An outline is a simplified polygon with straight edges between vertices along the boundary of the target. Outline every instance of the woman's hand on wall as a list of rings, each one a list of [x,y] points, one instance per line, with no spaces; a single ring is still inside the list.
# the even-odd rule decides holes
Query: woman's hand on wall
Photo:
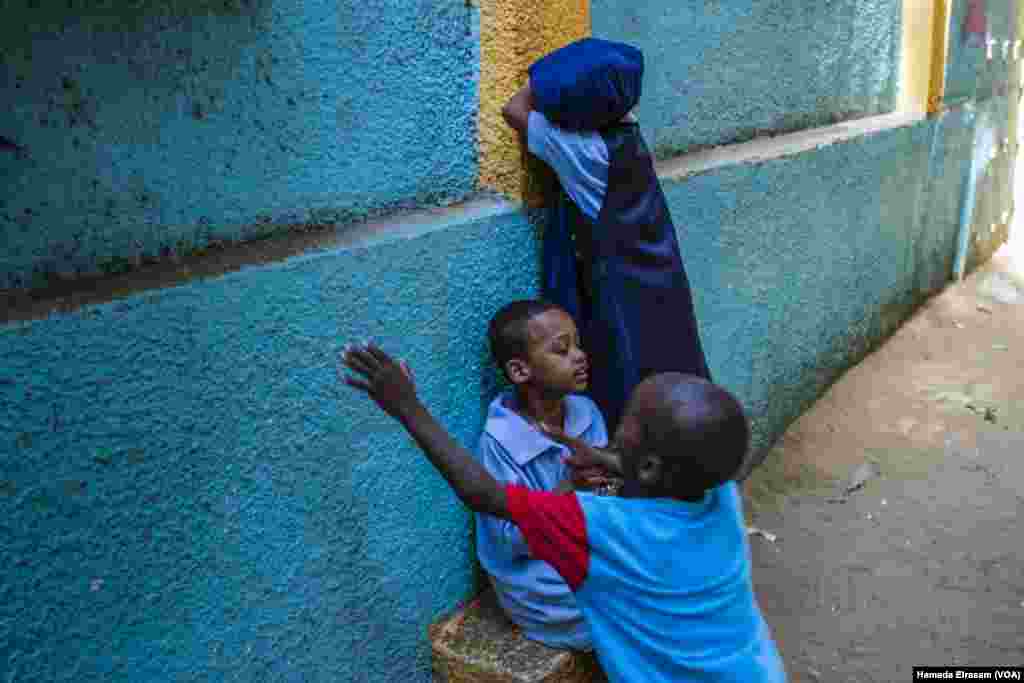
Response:
[[[510,127],[516,130],[525,140],[527,135],[529,118],[529,114],[533,107],[532,100],[532,93],[529,82],[514,95],[510,99],[504,106],[502,110],[503,117]]]

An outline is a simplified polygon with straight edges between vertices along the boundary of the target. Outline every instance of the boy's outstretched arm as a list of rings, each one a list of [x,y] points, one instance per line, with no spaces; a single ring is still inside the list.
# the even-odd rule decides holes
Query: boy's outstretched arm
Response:
[[[503,117],[508,124],[525,138],[527,135],[529,120],[529,114],[532,109],[532,92],[528,81],[504,106],[502,110]]]
[[[412,374],[407,365],[398,363],[373,343],[362,345],[348,345],[343,352],[342,361],[357,375],[344,377],[345,383],[366,393],[380,408],[400,422],[466,505],[473,510],[508,519],[509,515],[504,488],[463,448],[456,442],[418,399]]]

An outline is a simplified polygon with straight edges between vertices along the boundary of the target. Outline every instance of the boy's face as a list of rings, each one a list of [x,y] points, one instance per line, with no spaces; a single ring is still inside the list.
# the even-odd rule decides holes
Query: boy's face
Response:
[[[636,481],[638,477],[638,465],[643,456],[642,448],[643,432],[642,416],[645,405],[644,388],[642,384],[628,404],[625,412],[621,418],[613,439],[614,449],[620,453],[624,477],[629,481]]]
[[[620,455],[626,486],[623,492],[624,496],[646,495],[653,491],[659,491],[662,485],[662,461],[660,457],[650,453],[644,443],[645,435],[645,425],[658,409],[663,397],[657,384],[649,380],[637,386],[620,421],[614,437],[613,447]]]
[[[563,310],[551,309],[530,319],[527,325],[528,346],[525,367],[529,374],[526,382],[548,392],[562,394],[585,391],[588,383],[588,363],[586,354],[581,348],[577,329],[571,317]]]

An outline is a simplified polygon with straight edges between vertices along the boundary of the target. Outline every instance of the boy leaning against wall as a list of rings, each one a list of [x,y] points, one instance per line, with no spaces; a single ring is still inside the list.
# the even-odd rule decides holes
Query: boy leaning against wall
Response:
[[[491,402],[477,450],[478,460],[497,481],[537,491],[572,490],[573,473],[565,461],[570,454],[566,446],[547,433],[565,434],[590,446],[606,446],[608,438],[604,420],[592,400],[579,394],[587,388],[590,367],[572,318],[559,306],[541,301],[526,300],[509,303],[496,313],[489,324],[488,337],[493,359],[514,388],[501,393]],[[591,650],[591,634],[569,586],[548,563],[532,558],[524,538],[512,521],[484,513],[476,514],[477,553],[502,608],[528,638],[556,648]],[[577,478],[576,484],[591,487],[608,484],[599,472],[590,471]]]
[[[347,346],[341,360],[353,373],[344,382],[366,393],[381,409],[400,422],[466,505],[475,511],[512,522],[520,529],[531,557],[549,563],[572,590],[591,633],[594,650],[611,683],[783,683],[786,679],[780,656],[754,597],[749,550],[736,476],[748,449],[749,427],[738,401],[723,389],[699,377],[677,373],[658,374],[641,381],[628,402],[615,437],[616,452],[598,449],[565,434],[559,437],[574,450],[574,458],[580,465],[602,465],[621,472],[627,483],[623,498],[588,493],[535,491],[516,484],[503,485],[454,440],[417,397],[412,372],[373,344]]]

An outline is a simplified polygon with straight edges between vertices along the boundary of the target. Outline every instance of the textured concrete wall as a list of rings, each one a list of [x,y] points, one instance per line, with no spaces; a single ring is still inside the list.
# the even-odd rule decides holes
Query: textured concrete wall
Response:
[[[458,210],[359,247],[337,248],[0,329],[0,670],[13,680],[429,682],[425,625],[474,588],[469,518],[404,434],[335,379],[335,354],[343,341],[373,335],[414,365],[425,398],[463,443],[471,446],[497,382],[482,339],[488,318],[500,304],[536,291],[538,255],[536,221],[505,205]],[[407,201],[429,203],[465,195],[475,186],[476,21],[489,22],[499,3],[475,9],[463,2],[341,4],[255,0],[251,3],[72,3],[73,13],[36,8],[15,10],[32,19],[26,32],[10,21],[2,34],[5,97],[15,106],[0,110],[0,135],[22,147],[0,146],[4,267],[71,268],[183,241],[243,236],[262,227],[350,217]],[[736,163],[663,182],[681,237],[710,361],[718,380],[739,394],[754,420],[757,445],[766,446],[836,375],[888,332],[950,274],[966,176],[977,159],[986,158],[975,214],[976,234],[1005,207],[1008,160],[982,148],[998,138],[1007,98],[994,97],[929,120],[780,158]],[[651,72],[641,116],[652,140],[710,143],[745,120],[761,128],[856,112],[893,102],[890,19],[897,5],[862,2],[831,6],[770,3],[756,10],[711,3],[705,17],[684,8],[617,9],[595,3],[595,25],[616,23],[647,51]],[[484,157],[498,187],[520,173],[512,140],[497,138]],[[528,56],[493,76],[480,137]],[[583,20],[563,7],[567,23],[542,37],[504,27],[536,51],[566,38]],[[999,240],[972,244],[974,260]],[[797,60],[801,80],[780,66]],[[761,59],[779,48],[789,61]]]
[[[616,0],[592,0],[593,35],[632,43],[644,49],[647,61],[643,100],[638,111],[649,142],[661,158],[698,147],[746,140],[759,134],[815,127],[850,118],[892,111],[896,104],[901,28],[901,3],[896,0],[845,0],[825,3],[790,0],[682,3],[663,1],[641,4]]]
[[[1011,0],[985,0],[988,35],[971,40],[965,31],[970,0],[955,0],[952,4],[944,102],[949,105],[975,100],[984,100],[995,94],[1005,94],[1013,55],[1012,44],[1018,37],[1016,14],[1016,3]],[[988,58],[986,39],[994,40],[991,59]],[[1004,47],[1007,40],[1011,44],[1009,52],[1004,52]]]
[[[537,278],[535,231],[519,212],[470,217],[425,236],[306,256],[54,317],[0,327],[0,519],[0,667],[6,679],[50,681],[429,681],[425,625],[469,592],[473,569],[468,515],[406,438],[354,391],[338,387],[334,365],[341,342],[373,334],[415,366],[424,397],[466,445],[473,443],[496,378],[486,359],[484,334],[490,313],[509,299],[530,295]]]
[[[904,0],[902,11],[902,27],[898,108],[902,111],[927,112],[935,33],[936,0]]]
[[[0,666],[17,680],[189,681],[221,676],[249,680],[430,681],[424,625],[473,589],[468,516],[399,429],[335,380],[335,354],[344,340],[372,335],[414,365],[425,398],[465,445],[472,444],[497,381],[483,339],[487,319],[502,302],[532,294],[538,278],[538,231],[515,207],[500,207],[467,214],[460,211],[413,236],[318,253],[35,321],[0,326],[0,456],[0,541]],[[710,361],[718,380],[739,394],[754,420],[757,443],[765,446],[832,378],[898,323],[926,293],[942,285],[950,271],[961,190],[975,135],[971,117],[955,114],[786,157],[731,165],[663,182],[681,237]]]
[[[535,60],[552,51],[590,34],[589,0],[525,0],[518,2],[503,0],[480,0],[481,43],[480,84],[478,128],[480,155],[480,183],[483,187],[499,191],[513,197],[535,201],[542,196],[544,182],[553,178],[542,163],[526,153],[518,135],[503,121],[501,107],[528,79],[527,69]]]
[[[0,288],[39,283],[43,274],[116,269],[127,261],[217,240],[242,238],[288,227],[343,221],[396,206],[442,203],[467,196],[476,184],[477,10],[462,0],[382,0],[371,4],[317,0],[198,0],[44,3],[16,0],[4,4],[6,20],[0,28],[0,134],[22,150],[0,145]]]
[[[683,233],[682,245],[694,286],[698,315],[708,340],[707,350],[716,378],[737,391],[754,418],[755,444],[765,447],[848,366],[888,333],[928,294],[947,282],[952,261],[964,167],[969,161],[973,128],[957,117],[939,130],[933,121],[882,132],[793,157],[733,166],[665,185],[676,222]]]

